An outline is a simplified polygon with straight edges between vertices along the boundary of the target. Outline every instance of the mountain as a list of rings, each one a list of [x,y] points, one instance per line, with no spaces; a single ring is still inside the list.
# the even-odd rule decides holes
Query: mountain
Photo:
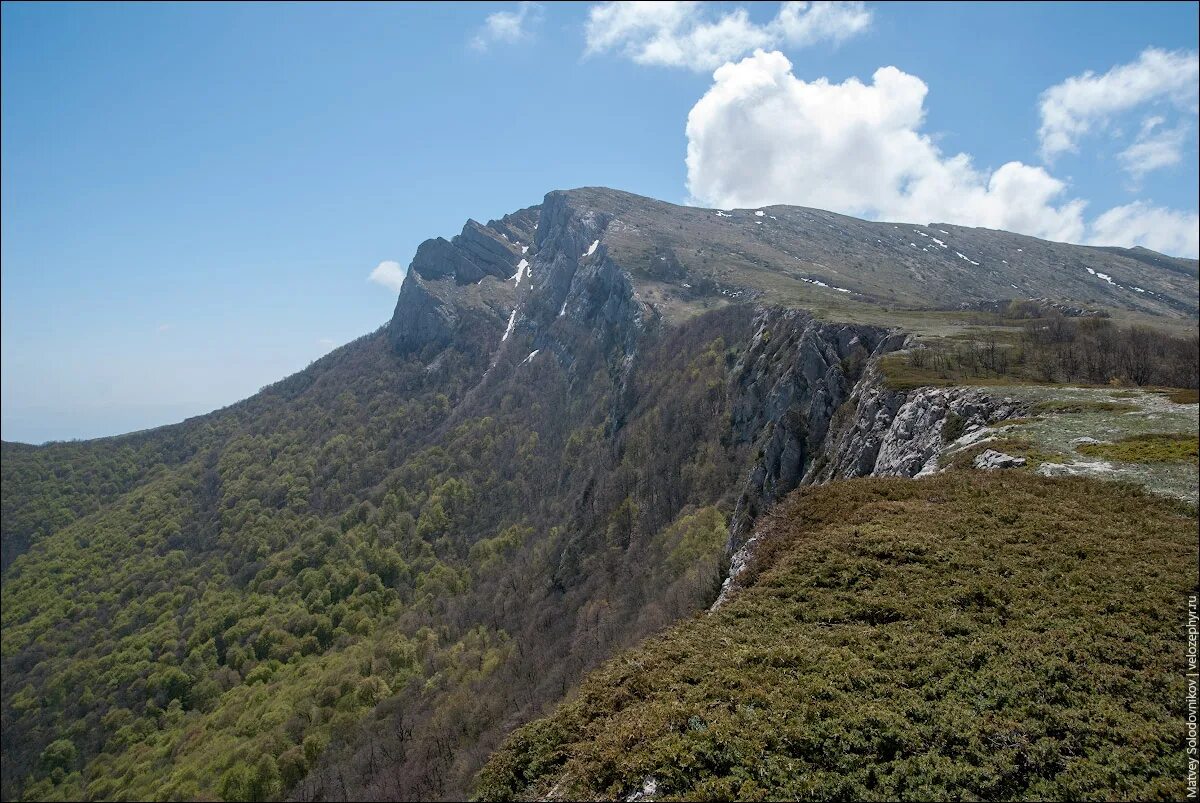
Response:
[[[603,661],[732,592],[761,535],[755,529],[766,510],[804,486],[868,475],[910,476],[974,458],[985,442],[962,442],[1012,421],[1035,421],[1044,401],[967,387],[982,382],[1033,388],[1064,381],[1196,388],[1197,263],[1142,251],[1071,246],[978,228],[871,223],[794,206],[725,211],[680,207],[605,188],[550,192],[540,204],[418,247],[389,323],[243,402],[173,426],[89,442],[3,446],[2,794],[5,799],[358,799],[460,798],[474,789],[476,772],[512,729],[547,712]],[[1113,426],[1185,419],[1191,409],[1146,390],[1111,388],[1128,398],[1059,402],[1054,414],[1122,417]],[[1186,485],[1190,469],[1169,461],[1135,481]],[[1052,467],[1045,447],[990,441]]]

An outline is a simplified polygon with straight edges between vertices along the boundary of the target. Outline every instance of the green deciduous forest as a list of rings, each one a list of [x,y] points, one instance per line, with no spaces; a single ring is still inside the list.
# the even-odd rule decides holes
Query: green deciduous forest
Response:
[[[105,441],[57,444],[38,450],[6,443],[3,465],[6,492],[3,609],[4,795],[34,799],[268,799],[285,794],[460,794],[489,749],[516,720],[534,715],[613,649],[707,604],[719,584],[740,445],[728,443],[724,385],[749,313],[735,310],[709,315],[674,333],[642,358],[628,386],[627,422],[617,438],[606,429],[615,400],[605,356],[582,343],[571,377],[550,361],[522,366],[522,380],[483,387],[484,398],[464,399],[467,376],[485,367],[469,350],[450,351],[434,374],[418,358],[395,355],[382,331],[349,345],[244,403],[180,425]]]

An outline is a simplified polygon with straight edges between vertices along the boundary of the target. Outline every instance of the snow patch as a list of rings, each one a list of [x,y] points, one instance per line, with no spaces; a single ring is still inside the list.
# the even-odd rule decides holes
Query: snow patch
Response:
[[[531,362],[535,356],[539,353],[540,349],[535,349],[529,353],[525,359],[518,365],[521,365]]]
[[[758,210],[753,214],[758,217],[763,217],[766,213],[762,210]]]
[[[844,293],[850,293],[851,291],[847,289],[829,285],[820,280],[801,277],[798,278],[803,282]]]
[[[597,248],[600,240],[596,239],[590,246],[584,255],[585,257],[593,254]]]
[[[529,267],[528,260],[522,259],[518,265],[517,273],[514,275],[515,286],[519,286],[522,279],[526,274]]]
[[[973,265],[978,266],[980,265],[980,263],[970,259],[970,258],[960,252],[955,251],[956,255]]]
[[[719,210],[715,212],[716,216],[726,218],[731,218],[734,216],[731,214],[729,214]]]
[[[502,342],[507,340],[514,328],[517,311],[518,310],[514,309],[508,322],[506,330],[502,337]]]

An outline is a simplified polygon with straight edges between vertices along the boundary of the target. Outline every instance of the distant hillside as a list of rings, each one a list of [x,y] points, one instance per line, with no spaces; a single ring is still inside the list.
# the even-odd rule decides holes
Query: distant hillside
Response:
[[[1093,481],[954,473],[923,480],[849,480],[795,494],[770,515],[752,583],[712,615],[698,617],[611,659],[551,716],[518,729],[484,767],[476,794],[483,800],[730,800],[1183,799],[1186,758],[1179,745],[1185,693],[1179,660],[1181,600],[1197,588],[1195,510],[1134,491]]]
[[[678,206],[600,187],[565,192],[568,203],[584,207],[603,223],[608,254],[630,272],[640,295],[676,314],[724,300],[750,298],[778,303],[847,309],[859,302],[941,309],[995,299],[1034,298],[1156,315],[1196,317],[1198,261],[1164,256],[1145,249],[1097,248],[1056,243],[1008,232],[938,223],[919,225],[869,222],[820,210],[783,205],[746,210],[713,210]]]

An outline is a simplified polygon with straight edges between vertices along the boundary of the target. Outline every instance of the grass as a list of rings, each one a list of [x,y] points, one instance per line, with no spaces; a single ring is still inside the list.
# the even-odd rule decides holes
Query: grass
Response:
[[[794,494],[768,517],[750,583],[717,612],[688,621],[604,664],[552,715],[515,731],[478,777],[479,799],[621,799],[653,777],[659,800],[865,799],[1182,799],[1186,757],[1179,744],[1186,686],[1178,662],[1181,595],[1197,587],[1194,507],[1150,495],[1133,487],[1081,478],[1043,479],[1024,472],[953,472],[921,480],[869,479],[840,482]]]
[[[1196,389],[1177,388],[1165,391],[1164,395],[1171,401],[1177,404],[1196,404],[1200,403],[1200,390]]]
[[[1195,434],[1177,433],[1148,433],[1123,438],[1113,443],[1089,443],[1078,446],[1076,450],[1083,454],[1108,460],[1138,463],[1149,463],[1179,461],[1196,461],[1200,456],[1200,440]]]
[[[1035,414],[1069,414],[1111,412],[1129,412],[1139,410],[1138,406],[1126,403],[1098,400],[1065,399],[1061,400],[1048,400],[1035,403],[1030,410]]]
[[[1031,416],[1029,417],[1021,417],[1005,419],[995,424],[996,428],[1007,428],[1019,426],[1031,423],[1040,419],[1035,416]]]
[[[945,468],[955,470],[974,469],[974,459],[980,454],[990,449],[1015,456],[1025,458],[1027,462],[1024,466],[1011,469],[1021,471],[1032,471],[1045,462],[1058,462],[1064,458],[1061,454],[1046,449],[1030,438],[1009,434],[1004,434],[990,441],[979,443],[953,453],[945,464]]]

